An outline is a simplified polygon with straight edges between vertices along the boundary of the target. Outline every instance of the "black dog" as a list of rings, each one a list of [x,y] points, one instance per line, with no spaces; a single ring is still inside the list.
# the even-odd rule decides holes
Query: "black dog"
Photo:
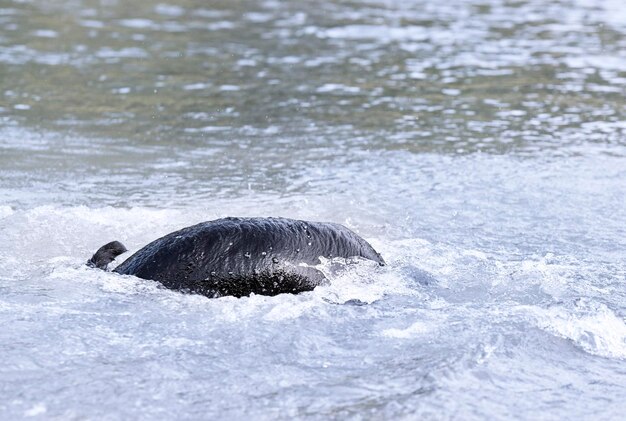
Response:
[[[324,275],[313,266],[320,264],[320,256],[327,258],[340,257],[345,258],[360,257],[384,264],[384,260],[366,241],[350,230],[339,224],[301,221],[283,218],[227,218],[202,223],[174,232],[154,241],[141,249],[116,268],[114,272],[157,281],[169,288],[214,297],[229,295],[240,297],[252,294],[271,295],[309,291],[326,281]],[[120,242],[114,241],[101,247],[87,263],[90,266],[103,269],[119,255],[127,251]]]

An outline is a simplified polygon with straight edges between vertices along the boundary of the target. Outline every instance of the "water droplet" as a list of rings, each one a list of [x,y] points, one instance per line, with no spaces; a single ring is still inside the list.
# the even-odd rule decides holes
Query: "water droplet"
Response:
[[[273,257],[272,260],[273,263],[276,264],[280,261],[275,257]]]
[[[264,251],[262,252],[261,253],[262,256],[266,256],[267,254],[268,253]]]

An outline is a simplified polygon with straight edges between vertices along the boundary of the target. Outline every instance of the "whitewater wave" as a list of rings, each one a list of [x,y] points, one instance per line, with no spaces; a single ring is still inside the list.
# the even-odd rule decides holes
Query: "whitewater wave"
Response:
[[[569,340],[576,346],[591,354],[609,358],[626,359],[626,320],[618,315],[606,305],[586,298],[579,298],[567,305],[563,304],[553,305],[547,308],[541,308],[534,306],[528,306],[522,308],[534,321],[538,327],[556,336]]]

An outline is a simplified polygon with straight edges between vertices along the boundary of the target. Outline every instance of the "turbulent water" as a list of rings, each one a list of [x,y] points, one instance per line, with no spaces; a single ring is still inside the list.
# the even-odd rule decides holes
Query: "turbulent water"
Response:
[[[0,409],[0,418],[81,419],[623,419],[626,402],[626,9],[621,0],[316,1],[84,0],[0,0]],[[119,239],[132,251],[173,230],[223,216],[278,216],[343,223],[368,240],[384,256],[388,266],[322,264],[332,283],[303,294],[212,299],[165,290],[155,282],[89,269],[82,264],[105,242]]]

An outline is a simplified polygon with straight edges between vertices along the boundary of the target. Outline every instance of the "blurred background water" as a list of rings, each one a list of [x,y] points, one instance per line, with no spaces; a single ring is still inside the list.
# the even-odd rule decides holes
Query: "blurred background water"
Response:
[[[0,324],[0,416],[4,419],[358,419],[622,419],[626,399],[626,6],[619,0],[317,1],[236,1],[0,0]],[[369,240],[390,264],[383,269],[364,265],[333,274],[332,284],[298,296],[206,299],[161,289],[153,282],[86,269],[82,263],[103,243],[117,238],[134,251],[159,236],[190,224],[222,216],[287,216],[343,223]]]

